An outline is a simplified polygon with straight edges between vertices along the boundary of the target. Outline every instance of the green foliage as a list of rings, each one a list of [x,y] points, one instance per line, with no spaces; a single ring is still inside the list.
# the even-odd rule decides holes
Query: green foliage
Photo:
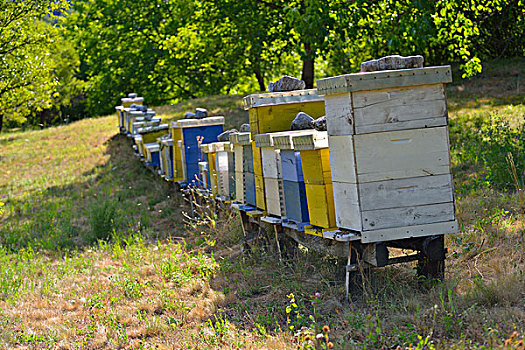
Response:
[[[52,106],[54,101],[60,94],[57,90],[59,83],[54,69],[63,69],[58,67],[55,58],[56,40],[60,39],[61,27],[48,22],[56,20],[58,15],[69,7],[68,2],[64,0],[45,2],[34,0],[22,1],[1,0],[0,5],[0,131],[4,117],[18,123],[25,122],[27,116]]]
[[[111,200],[106,200],[92,205],[88,217],[91,230],[91,238],[94,240],[107,240],[111,238],[115,229],[118,227],[116,222],[117,218],[118,208],[117,203]]]

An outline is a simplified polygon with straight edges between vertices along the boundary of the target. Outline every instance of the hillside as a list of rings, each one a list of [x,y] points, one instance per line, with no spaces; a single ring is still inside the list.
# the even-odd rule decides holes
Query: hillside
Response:
[[[189,208],[170,185],[143,167],[133,153],[127,138],[117,134],[115,115],[85,120],[45,130],[0,134],[0,289],[0,348],[144,348],[254,348],[288,349],[329,347],[328,341],[338,348],[397,348],[522,349],[525,326],[525,201],[522,197],[525,165],[525,58],[490,62],[482,75],[469,81],[458,79],[447,88],[450,123],[450,137],[456,194],[456,208],[462,232],[447,237],[448,257],[445,283],[422,287],[415,278],[414,265],[407,264],[374,270],[364,277],[350,304],[345,303],[341,269],[335,260],[302,250],[289,264],[278,264],[274,249],[262,249],[250,255],[240,254],[241,229],[236,215],[226,211],[200,222],[188,221],[183,214]],[[167,120],[179,118],[196,107],[206,107],[213,115],[225,115],[227,128],[248,121],[239,96],[214,96],[170,106],[152,107]],[[517,179],[513,179],[513,167],[507,157],[512,153]],[[314,342],[317,333],[323,338]]]

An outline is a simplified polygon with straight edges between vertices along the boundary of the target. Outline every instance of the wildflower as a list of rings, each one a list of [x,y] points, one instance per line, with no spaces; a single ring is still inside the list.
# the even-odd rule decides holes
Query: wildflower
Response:
[[[304,339],[305,341],[309,341],[311,339],[310,335],[306,334],[308,335],[305,335]]]
[[[327,348],[333,348],[334,346],[335,345],[331,342],[328,342],[327,344]]]
[[[316,335],[316,339],[318,339],[318,340],[323,338],[324,336],[324,335],[320,333]]]
[[[328,325],[324,325],[322,329],[324,333],[326,333],[330,332],[329,326]]]
[[[319,297],[322,295],[318,292],[316,292],[315,295],[315,297]]]
[[[515,331],[511,334],[510,339],[513,340],[520,334],[516,331]]]

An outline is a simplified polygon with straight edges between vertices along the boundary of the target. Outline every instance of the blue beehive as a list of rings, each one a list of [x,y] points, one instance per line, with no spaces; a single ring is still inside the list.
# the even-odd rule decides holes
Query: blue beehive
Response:
[[[202,119],[184,119],[172,122],[172,128],[182,128],[182,140],[181,140],[183,152],[183,167],[184,179],[187,185],[194,186],[199,185],[199,162],[203,161],[207,161],[204,156],[199,147],[201,144],[205,144],[217,141],[217,136],[223,132],[224,117],[219,116],[215,117],[210,117]]]
[[[292,227],[304,232],[304,226],[309,224],[308,206],[300,156],[300,152],[295,150],[292,137],[305,134],[311,134],[315,130],[298,130],[285,133],[273,137],[274,148],[279,149],[280,153],[283,184],[284,200],[286,213],[286,217],[283,221],[283,225]]]

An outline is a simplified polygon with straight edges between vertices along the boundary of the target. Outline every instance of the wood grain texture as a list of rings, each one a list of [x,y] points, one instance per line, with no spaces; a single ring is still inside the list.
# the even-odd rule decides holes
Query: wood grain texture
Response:
[[[341,136],[329,136],[329,152],[331,168],[331,173],[332,181],[337,182],[353,183],[353,184],[357,183],[357,179],[354,155],[354,148],[353,144],[354,140],[352,135],[345,135]]]
[[[351,93],[342,93],[344,94],[327,95],[325,99],[325,106],[328,135],[332,136],[347,135],[354,135],[353,118],[353,110],[351,100]]]
[[[363,230],[373,230],[400,227],[426,224],[438,222],[445,222],[455,220],[454,203],[450,202],[446,203],[405,207],[364,211],[362,212],[363,226]]]
[[[439,235],[453,233],[457,233],[458,229],[458,225],[456,221],[450,221],[448,222],[443,222],[428,224],[394,228],[383,229],[370,231],[363,231],[361,238],[362,243],[382,242],[387,241],[410,238],[426,236]]]
[[[331,183],[325,185],[305,184],[310,224],[322,228],[332,228],[336,226],[333,190]]]
[[[362,220],[358,194],[358,189],[357,184],[353,184],[340,182],[333,182],[334,204],[336,219],[336,223],[337,227],[358,231],[362,231]]]
[[[261,153],[263,172],[263,176],[267,178],[272,178],[276,179],[282,177],[280,173],[281,173],[280,168],[281,168],[280,163],[281,162],[279,150],[276,150],[272,147],[261,147]]]
[[[359,189],[360,203],[362,211],[381,209],[405,207],[449,202],[453,202],[453,189],[452,176],[448,174],[441,175],[402,179],[381,181],[363,184],[359,184]]]
[[[264,178],[265,189],[265,193],[267,209],[268,214],[280,217],[285,216],[282,211],[282,207],[284,204],[284,199],[281,194],[281,187],[279,183],[281,180],[274,178]]]
[[[447,108],[443,84],[437,84],[403,88],[397,88],[368,91],[364,91],[352,93],[353,113],[354,121],[356,129],[356,134],[362,133],[361,127],[365,127],[367,132],[380,132],[406,129],[412,125],[412,128],[417,127],[424,127],[428,120],[439,119],[438,124],[446,125],[447,117]],[[422,119],[426,120],[423,124],[414,122]]]
[[[356,167],[359,183],[423,176],[446,174],[450,173],[450,165],[447,127],[439,127],[437,128],[408,130],[358,135],[354,135]],[[341,163],[334,163],[334,167],[339,167]]]
[[[265,211],[266,209],[266,203],[265,192],[264,179],[262,175],[255,175],[255,182],[256,200],[256,204],[257,208],[262,210]]]
[[[330,164],[329,152],[328,148],[324,148],[324,149],[300,151],[303,175],[305,184],[311,184],[322,185],[332,183]]]

